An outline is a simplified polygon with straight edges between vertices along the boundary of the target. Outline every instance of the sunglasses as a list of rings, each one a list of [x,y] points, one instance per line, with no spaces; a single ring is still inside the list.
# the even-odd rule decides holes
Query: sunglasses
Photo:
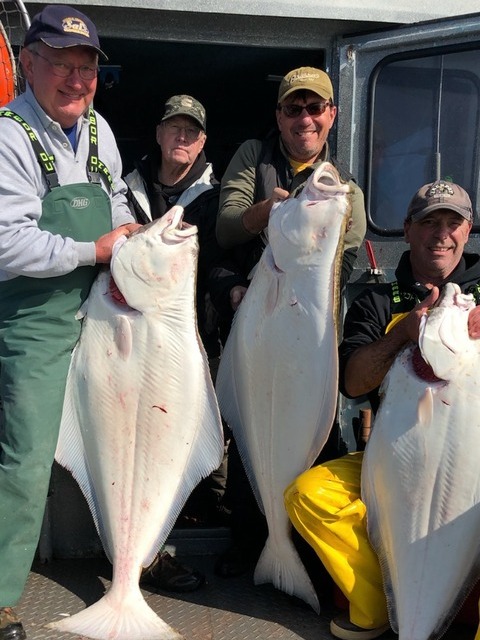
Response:
[[[278,109],[282,111],[285,116],[289,118],[295,118],[299,116],[306,110],[309,116],[317,116],[322,115],[325,111],[327,107],[332,106],[331,101],[322,101],[305,105],[291,104],[282,105],[278,105]]]

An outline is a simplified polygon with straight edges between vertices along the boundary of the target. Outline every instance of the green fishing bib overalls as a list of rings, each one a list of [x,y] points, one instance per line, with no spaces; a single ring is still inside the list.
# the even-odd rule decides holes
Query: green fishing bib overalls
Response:
[[[0,569],[0,606],[14,606],[21,596],[29,573],[39,538],[62,411],[66,379],[71,353],[79,337],[82,323],[74,317],[88,294],[98,267],[80,267],[65,275],[51,278],[16,277],[6,282],[0,282],[0,391],[3,408],[3,418],[0,430],[0,547],[3,559]],[[82,242],[92,242],[113,229],[110,199],[100,185],[97,157],[95,114],[90,110],[90,154],[87,170],[91,182],[60,186],[52,159],[44,151],[28,125],[19,116],[14,117],[35,140],[34,147],[50,189],[42,204],[42,214],[38,224],[41,229]]]

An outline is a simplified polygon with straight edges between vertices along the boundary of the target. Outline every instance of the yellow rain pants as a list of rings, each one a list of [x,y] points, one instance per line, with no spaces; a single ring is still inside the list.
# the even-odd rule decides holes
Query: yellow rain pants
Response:
[[[350,603],[350,622],[366,629],[380,627],[388,622],[387,608],[379,562],[368,540],[366,525],[366,508],[360,497],[360,483],[363,452],[356,452],[312,468],[298,477],[285,491],[285,502],[287,511],[294,526],[300,534],[313,548],[336,583]]]

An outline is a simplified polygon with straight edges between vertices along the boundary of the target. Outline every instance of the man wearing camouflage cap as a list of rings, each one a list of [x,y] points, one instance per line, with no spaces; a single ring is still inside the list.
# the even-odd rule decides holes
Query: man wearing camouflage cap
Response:
[[[199,261],[197,283],[198,289],[197,294],[199,330],[208,353],[213,356],[218,346],[216,336],[209,332],[206,322],[205,296],[210,263],[218,261],[221,251],[215,237],[216,216],[218,208],[219,184],[214,175],[212,164],[207,162],[204,150],[206,139],[206,110],[199,101],[188,95],[175,95],[167,100],[156,128],[155,143],[151,151],[135,164],[135,169],[125,177],[129,190],[128,197],[132,211],[139,222],[146,223],[160,217],[174,205],[181,205],[184,209],[184,221],[198,226],[199,240]]]
[[[342,342],[339,348],[339,382],[341,393],[350,398],[367,395],[374,411],[378,409],[380,385],[396,357],[409,341],[418,342],[420,319],[438,298],[441,290],[448,281],[458,284],[463,293],[473,293],[477,305],[480,301],[480,256],[464,251],[473,222],[473,210],[470,198],[462,186],[443,180],[439,180],[421,187],[413,197],[408,207],[404,224],[405,240],[411,247],[401,257],[395,273],[396,282],[375,285],[375,289],[366,289],[352,303],[346,315]],[[313,548],[343,593],[349,594],[349,611],[331,621],[330,630],[333,636],[345,640],[370,640],[380,637],[389,627],[386,601],[379,562],[369,542],[366,530],[366,510],[360,495],[362,453],[354,453],[312,468],[298,477],[285,491],[285,505],[294,526]],[[472,338],[480,338],[480,305],[469,313],[469,333]]]
[[[321,162],[328,160],[336,164],[331,157],[327,138],[337,114],[332,83],[326,71],[312,67],[302,67],[288,72],[280,83],[276,108],[277,128],[263,140],[249,139],[241,145],[231,160],[222,179],[216,232],[219,244],[235,255],[235,261],[224,265],[216,271],[219,275],[212,288],[214,302],[222,318],[222,323],[228,326],[247,289],[249,274],[258,261],[267,243],[266,230],[271,209],[276,202],[298,192]],[[256,561],[265,540],[264,520],[260,515],[234,445],[232,443],[229,454],[229,478],[236,467],[244,482],[232,482],[232,534],[235,544],[220,560],[216,571],[223,576],[236,575],[244,571]],[[346,283],[352,271],[358,250],[366,231],[366,218],[363,193],[348,174],[337,166],[342,177],[351,186],[352,221],[345,238],[341,277],[341,286]]]
[[[155,144],[150,153],[135,163],[135,169],[124,178],[129,188],[128,197],[132,211],[139,222],[146,223],[161,216],[176,204],[184,207],[184,221],[198,227],[199,251],[197,281],[197,318],[200,336],[208,355],[212,373],[218,365],[219,344],[217,323],[212,321],[216,316],[211,307],[207,283],[211,264],[219,262],[222,252],[215,238],[215,228],[218,206],[219,184],[214,175],[212,164],[207,162],[203,149],[206,141],[206,112],[204,106],[191,95],[174,95],[166,101],[156,131]],[[168,591],[183,592],[192,591],[203,585],[205,578],[201,573],[181,564],[163,549],[151,567],[142,574],[141,583]],[[204,509],[213,511],[222,491],[223,473],[221,469],[212,478],[204,480],[194,495],[205,493]]]

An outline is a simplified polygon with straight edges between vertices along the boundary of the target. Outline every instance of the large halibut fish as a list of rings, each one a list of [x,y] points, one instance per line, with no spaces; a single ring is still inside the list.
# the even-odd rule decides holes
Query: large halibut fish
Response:
[[[80,340],[73,354],[67,384],[62,423],[56,458],[77,480],[88,502],[106,553],[113,564],[112,586],[102,599],[74,616],[52,623],[54,628],[101,640],[176,640],[182,637],[155,614],[145,601],[139,588],[140,568],[149,565],[168,535],[185,501],[197,483],[220,465],[223,453],[223,434],[220,416],[206,356],[197,333],[194,298],[198,248],[196,228],[182,225],[183,208],[175,207],[166,214],[115,245],[111,269],[101,272],[92,288]]]
[[[369,538],[380,559],[392,628],[399,633],[399,640],[434,640],[442,635],[480,574],[480,478],[478,456],[480,449],[480,340],[472,340],[468,334],[468,313],[475,306],[472,295],[463,295],[456,284],[447,284],[439,302],[422,321],[418,347],[411,344],[398,355],[383,383],[382,400],[366,450],[362,470],[362,496],[367,508]]]
[[[256,584],[271,582],[275,587],[302,598],[318,611],[319,605],[315,591],[291,540],[291,525],[284,505],[283,494],[286,487],[313,463],[326,441],[334,419],[337,396],[337,318],[338,268],[343,246],[343,235],[351,209],[349,186],[341,182],[337,171],[330,163],[322,163],[310,177],[300,195],[277,204],[271,211],[268,228],[269,243],[263,253],[247,292],[238,310],[221,359],[216,388],[222,414],[232,429],[248,476],[260,507],[267,519],[269,536],[255,570],[254,579]]]

